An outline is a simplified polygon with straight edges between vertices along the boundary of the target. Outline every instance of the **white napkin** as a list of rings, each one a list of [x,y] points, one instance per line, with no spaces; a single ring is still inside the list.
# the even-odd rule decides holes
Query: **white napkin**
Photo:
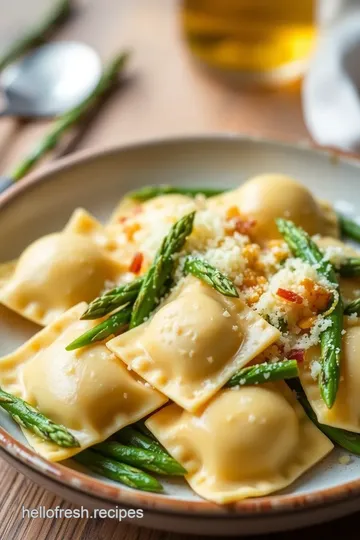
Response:
[[[303,84],[302,97],[305,122],[312,136],[317,143],[352,151],[360,151],[360,1],[350,2],[320,38],[315,54],[311,62]]]

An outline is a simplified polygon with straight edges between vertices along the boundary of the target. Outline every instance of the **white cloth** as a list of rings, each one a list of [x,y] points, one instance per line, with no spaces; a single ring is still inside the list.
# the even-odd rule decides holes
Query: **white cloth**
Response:
[[[337,147],[345,150],[360,151],[360,0],[350,4],[321,36],[316,50],[303,84],[302,95],[304,118],[309,131],[316,142],[322,145]]]

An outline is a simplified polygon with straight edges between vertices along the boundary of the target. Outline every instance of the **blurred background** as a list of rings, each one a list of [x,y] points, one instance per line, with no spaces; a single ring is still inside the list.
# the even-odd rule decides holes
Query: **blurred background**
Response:
[[[71,14],[51,33],[50,42],[76,41],[91,45],[99,55],[104,65],[125,48],[132,51],[131,57],[117,89],[85,124],[77,125],[61,141],[50,158],[65,154],[76,149],[97,147],[165,136],[219,132],[233,132],[292,141],[312,140],[319,144],[355,151],[360,149],[360,105],[359,101],[360,73],[357,60],[360,50],[360,0],[300,0],[291,2],[283,0],[31,0],[0,0],[0,68],[2,55],[25,35],[47,19],[54,6],[67,1],[71,6]],[[48,128],[49,120],[33,122],[3,117],[0,121],[0,169],[3,173],[26,153]],[[85,65],[78,64],[78,76],[85,75]]]
[[[51,41],[74,40],[86,43],[96,50],[105,64],[122,49],[130,49],[132,54],[121,83],[87,125],[72,129],[50,157],[55,157],[76,149],[94,148],[164,136],[226,132],[242,133],[291,141],[310,140],[311,135],[305,125],[301,93],[302,79],[317,46],[318,40],[350,2],[303,0],[292,2],[281,0],[130,0],[73,0],[71,16],[51,35]],[[45,16],[54,0],[0,0],[0,50],[4,51]],[[20,158],[48,128],[49,119],[33,122],[2,118],[0,122],[0,168],[3,173]]]

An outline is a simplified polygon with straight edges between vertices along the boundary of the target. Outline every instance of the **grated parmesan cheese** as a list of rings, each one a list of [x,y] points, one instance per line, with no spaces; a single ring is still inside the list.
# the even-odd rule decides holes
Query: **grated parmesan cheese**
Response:
[[[314,360],[311,364],[310,368],[311,370],[311,377],[314,379],[312,380],[317,380],[319,375],[321,371],[321,365],[318,361]]]

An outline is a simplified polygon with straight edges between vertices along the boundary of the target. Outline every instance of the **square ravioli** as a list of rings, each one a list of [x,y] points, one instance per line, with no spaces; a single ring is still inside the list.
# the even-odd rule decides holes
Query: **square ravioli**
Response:
[[[125,269],[112,254],[116,246],[105,231],[104,227],[85,211],[79,208],[74,213],[66,227],[62,232],[46,235],[30,245],[15,262],[0,264],[0,303],[37,324],[44,326],[52,322],[61,314],[81,301],[90,301],[101,293],[108,283],[118,282]]]
[[[306,351],[305,360],[299,364],[299,373],[301,384],[314,411],[320,423],[358,433],[360,433],[360,364],[359,360],[360,348],[360,325],[358,319],[354,321],[346,317],[344,327],[345,332],[342,339],[340,370],[340,381],[335,403],[331,409],[328,409],[321,396],[318,382],[318,378],[320,371],[320,347],[316,346]]]
[[[140,251],[144,257],[144,267],[149,266],[153,259],[164,238],[167,234],[174,223],[187,214],[197,209],[197,205],[195,200],[187,196],[178,194],[169,194],[156,197],[144,202],[134,201],[126,197],[120,201],[111,218],[107,227],[107,231],[113,237],[124,260],[129,264],[135,253]]]
[[[290,485],[302,474],[332,451],[333,445],[322,432],[312,424],[286,384],[281,382],[231,389],[222,389],[198,414],[192,414],[173,404],[165,407],[147,420],[145,424],[168,451],[187,471],[186,479],[193,490],[203,498],[222,504],[235,502],[246,498],[266,495]]]
[[[241,299],[225,297],[196,278],[187,277],[173,292],[167,300],[147,322],[109,341],[106,346],[112,351],[133,370],[187,411],[194,411],[213,396],[231,377],[238,370],[249,362],[280,337],[280,332],[244,304]]]
[[[167,399],[128,371],[123,363],[116,358],[102,342],[70,352],[64,348],[75,338],[95,325],[95,321],[82,321],[78,319],[87,307],[87,303],[81,303],[68,311],[46,328],[40,331],[14,353],[0,359],[0,386],[5,390],[25,400],[53,421],[66,426],[80,442],[81,448],[63,448],[43,440],[27,430],[23,430],[30,445],[42,456],[52,461],[57,461],[66,459],[86,448],[104,440],[123,427],[145,417],[165,403]]]

